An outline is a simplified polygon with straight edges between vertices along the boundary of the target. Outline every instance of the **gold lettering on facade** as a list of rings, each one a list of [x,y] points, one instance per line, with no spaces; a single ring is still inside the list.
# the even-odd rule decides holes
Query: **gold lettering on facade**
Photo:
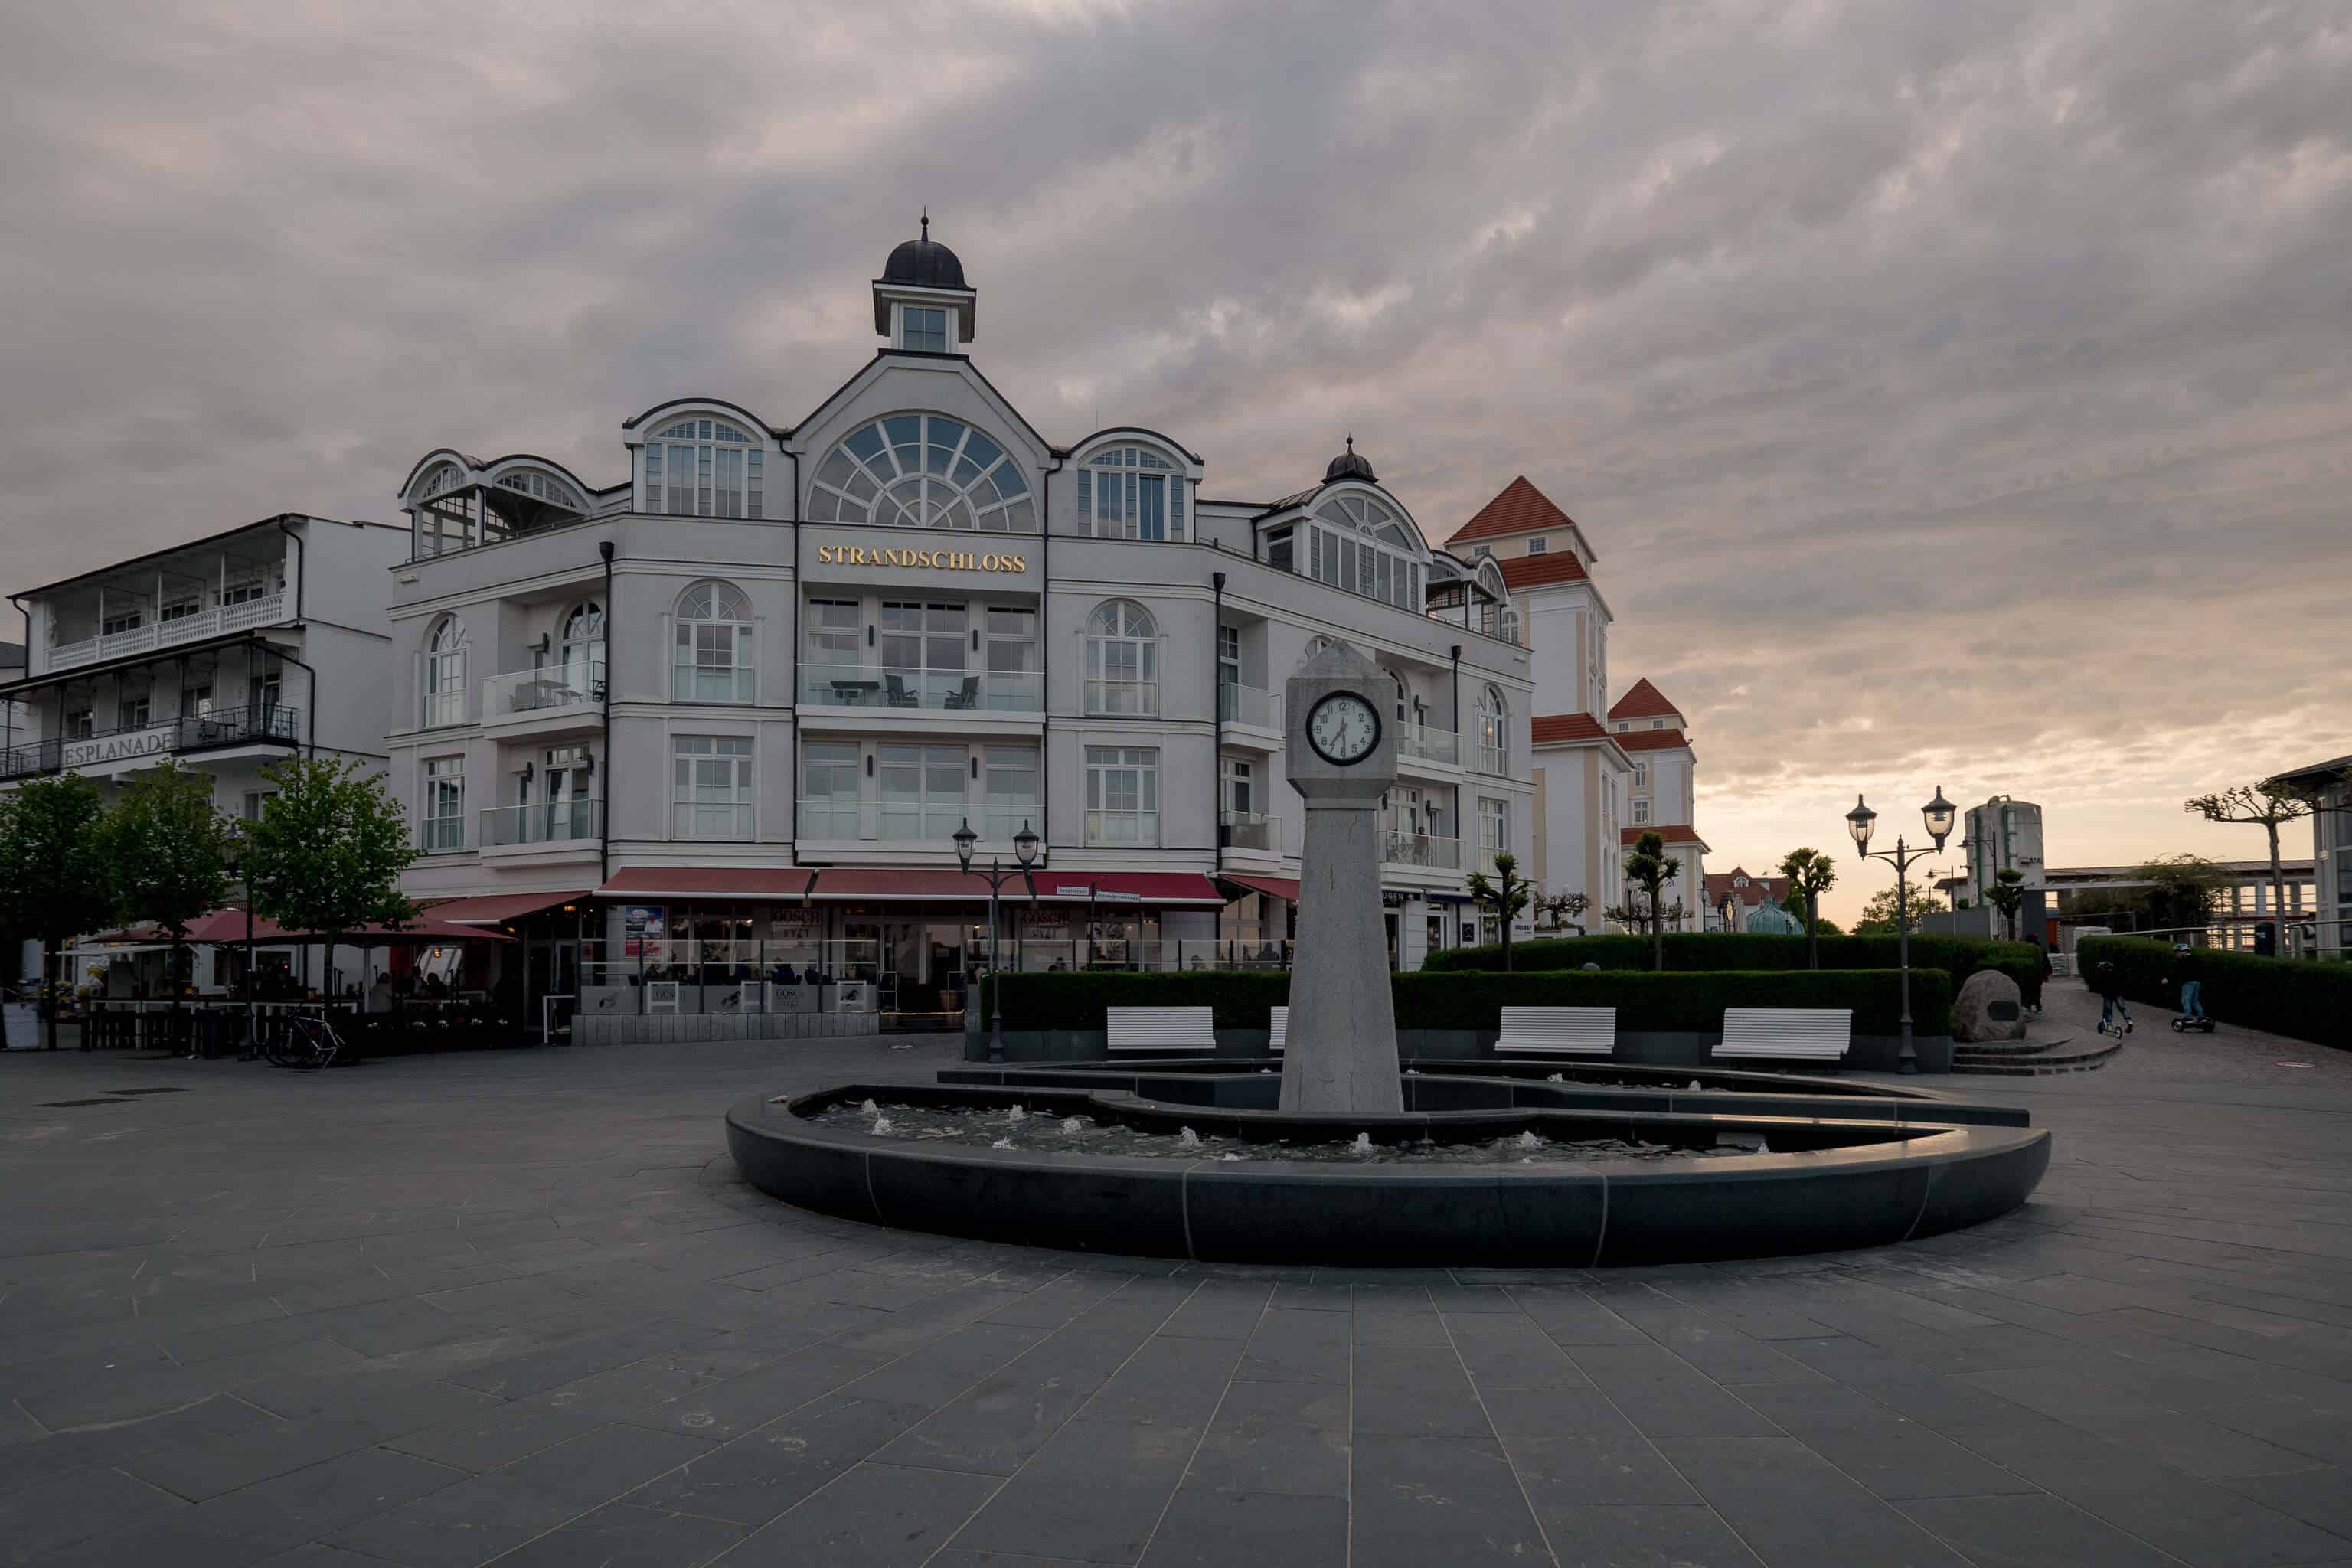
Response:
[[[1026,573],[1025,555],[992,552],[982,554],[961,550],[930,550],[887,548],[871,550],[856,546],[826,544],[818,546],[816,563],[820,565],[862,566],[884,566],[996,573]]]

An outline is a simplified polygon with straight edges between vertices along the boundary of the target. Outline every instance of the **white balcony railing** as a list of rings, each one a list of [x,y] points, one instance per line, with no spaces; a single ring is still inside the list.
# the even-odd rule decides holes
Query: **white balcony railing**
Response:
[[[1220,813],[1220,838],[1225,847],[1276,853],[1281,852],[1281,818],[1270,815],[1230,810]]]
[[[479,845],[485,848],[522,845],[593,840],[598,837],[602,802],[582,799],[483,809],[478,815]]]
[[[546,715],[597,706],[604,700],[604,668],[601,656],[583,664],[565,664],[495,675],[483,680],[481,712],[485,722],[522,716]],[[462,713],[457,718],[436,721],[429,717],[427,722],[462,722]],[[440,694],[453,699],[457,693]]]
[[[810,664],[802,666],[800,701],[809,705],[908,710],[1036,712],[1043,708],[1043,680],[1040,672],[952,671],[851,664]]]
[[[1457,871],[1461,865],[1459,839],[1454,837],[1412,833],[1389,828],[1383,834],[1383,860],[1388,864]]]
[[[1232,683],[1220,683],[1217,689],[1220,721],[1226,723],[1236,723],[1278,731],[1283,727],[1282,698],[1279,694],[1260,689]]]
[[[47,651],[46,668],[51,670],[184,644],[283,620],[287,612],[288,595],[282,591],[233,605],[217,606],[167,619],[150,621],[137,627],[54,645]]]
[[[750,804],[711,804],[678,802],[673,804],[672,838],[683,840],[748,841],[753,837],[753,806]]]
[[[1458,733],[1424,725],[1400,724],[1398,744],[1400,753],[1404,756],[1445,765],[1459,766],[1461,763],[1461,744]]]
[[[1160,687],[1157,681],[1115,679],[1089,678],[1086,684],[1086,712],[1095,716],[1132,716],[1155,717],[1160,714]]]
[[[1088,847],[1157,847],[1160,842],[1160,814],[1155,812],[1102,810],[1090,810],[1086,814],[1085,842]]]

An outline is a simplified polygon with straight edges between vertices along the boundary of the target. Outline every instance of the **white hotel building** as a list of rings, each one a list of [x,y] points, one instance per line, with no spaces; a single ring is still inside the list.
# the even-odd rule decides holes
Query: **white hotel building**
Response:
[[[1037,432],[971,363],[977,300],[951,251],[927,237],[898,246],[872,290],[880,350],[823,404],[787,426],[717,397],[670,399],[623,424],[627,478],[600,489],[539,458],[426,454],[402,486],[414,548],[391,572],[391,784],[415,809],[423,858],[408,879],[417,898],[467,900],[436,912],[525,935],[532,992],[626,984],[682,963],[736,980],[808,967],[874,970],[888,1007],[951,1010],[985,926],[985,883],[960,873],[950,836],[965,821],[1007,866],[1024,823],[1044,841],[1033,889],[1008,887],[1006,926],[1027,969],[1084,964],[1089,938],[1144,964],[1191,967],[1276,952],[1290,933],[1302,812],[1283,777],[1282,684],[1324,638],[1345,637],[1389,670],[1403,772],[1384,809],[1389,940],[1401,967],[1480,934],[1465,880],[1505,848],[1533,870],[1529,715],[1535,681],[1499,568],[1446,552],[1351,447],[1296,493],[1268,500],[1216,500],[1202,458],[1169,433],[1118,426],[1068,441]]]

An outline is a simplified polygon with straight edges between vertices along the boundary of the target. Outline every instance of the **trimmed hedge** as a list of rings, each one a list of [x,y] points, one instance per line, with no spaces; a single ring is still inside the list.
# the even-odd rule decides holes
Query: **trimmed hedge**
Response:
[[[2165,1010],[2178,1008],[2179,983],[2191,977],[2202,981],[2200,999],[2206,1011],[2220,1021],[2340,1048],[2352,1048],[2352,965],[2317,961],[2269,958],[2215,949],[2197,949],[2179,958],[2165,941],[2126,937],[2085,937],[2077,945],[2078,968],[2087,980],[2098,962],[2113,962],[2126,998]]]
[[[1856,1034],[1891,1036],[1899,1032],[1898,978],[1895,971],[1721,971],[1673,973],[1555,970],[1517,973],[1403,973],[1391,976],[1397,1026],[1408,1029],[1493,1029],[1504,1005],[1614,1005],[1621,1031],[1718,1031],[1727,1007],[1851,1007]],[[1005,1024],[1010,1029],[1096,1030],[1103,1027],[1107,1006],[1210,1005],[1219,1027],[1265,1029],[1270,1008],[1288,1002],[1289,975],[1257,972],[1010,974],[1004,978]],[[1915,1029],[1923,1036],[1948,1034],[1953,990],[1945,973],[1934,968],[1914,968],[1911,979]],[[993,1004],[984,985],[982,1009]]]
[[[1735,932],[1677,932],[1664,936],[1664,968],[1669,973],[1803,970],[1806,943],[1801,936]],[[2017,983],[2027,1005],[2039,1003],[2041,985],[2041,954],[2031,943],[1916,933],[1909,939],[1912,967],[1944,971],[1955,991],[1978,969],[1995,968]],[[1586,963],[1597,963],[1602,971],[1651,970],[1654,939],[1633,934],[1608,934],[1515,942],[1511,949],[1513,971],[1578,970]],[[1822,935],[1816,940],[1823,971],[1898,968],[1898,942],[1895,935]],[[1492,945],[1459,949],[1429,955],[1424,966],[1429,971],[1494,971],[1501,968],[1501,947]]]

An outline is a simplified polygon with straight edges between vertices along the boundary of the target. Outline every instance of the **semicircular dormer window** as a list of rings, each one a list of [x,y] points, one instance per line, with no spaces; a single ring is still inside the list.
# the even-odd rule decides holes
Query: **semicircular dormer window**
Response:
[[[1357,491],[1329,496],[1318,506],[1307,526],[1305,574],[1358,595],[1416,612],[1423,606],[1423,567],[1413,548],[1412,535],[1402,518],[1376,499]]]
[[[646,439],[644,457],[646,511],[668,515],[755,519],[764,518],[764,442],[741,426],[723,418],[696,416],[665,423]]]
[[[910,413],[885,416],[864,426],[835,446],[818,467],[809,491],[809,521],[1002,532],[1036,531],[1037,510],[1020,461],[984,432],[942,415]]]
[[[1085,530],[1097,537],[1179,542],[1185,538],[1184,475],[1163,454],[1149,447],[1120,446],[1103,448],[1089,456],[1076,471],[1076,505]]]

